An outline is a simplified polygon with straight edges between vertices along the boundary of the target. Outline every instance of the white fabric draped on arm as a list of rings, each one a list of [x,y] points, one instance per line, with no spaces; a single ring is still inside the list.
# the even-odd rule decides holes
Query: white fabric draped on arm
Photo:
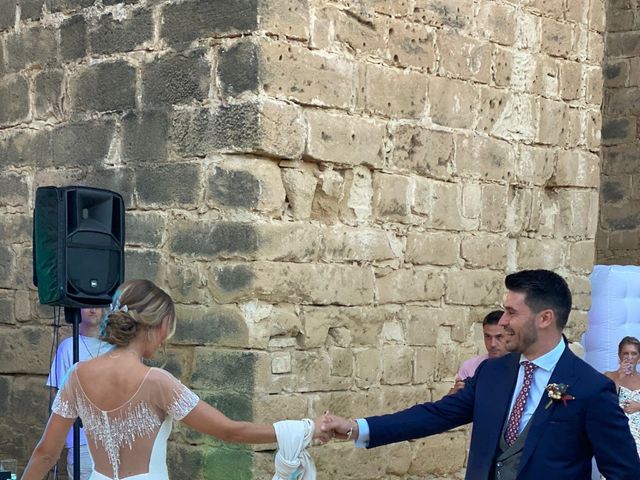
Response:
[[[313,438],[314,430],[315,426],[313,421],[309,419],[291,420],[281,421],[274,424],[279,448],[275,458],[275,474],[272,480],[316,480],[316,469],[313,460],[306,449],[310,445]]]

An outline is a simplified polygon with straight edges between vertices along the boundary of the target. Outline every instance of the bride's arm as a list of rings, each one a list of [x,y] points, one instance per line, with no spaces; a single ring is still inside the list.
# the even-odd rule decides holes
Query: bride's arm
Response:
[[[52,413],[42,436],[34,450],[21,479],[22,480],[42,480],[58,460],[65,443],[66,437],[75,419],[68,419]]]
[[[184,424],[202,433],[213,436],[226,442],[239,443],[251,443],[255,444],[264,443],[274,443],[277,441],[274,427],[270,424],[260,424],[242,421],[235,421],[227,417],[218,410],[200,399],[195,408],[181,420]],[[321,431],[320,426],[322,417],[315,419],[315,425],[314,438],[319,438],[323,443],[329,440],[329,435]]]
[[[272,443],[276,442],[275,428],[271,425],[263,424],[257,424],[249,422],[231,420],[215,408],[200,400],[190,413],[182,419],[182,422],[188,426],[202,433],[213,436],[226,442],[239,443]]]

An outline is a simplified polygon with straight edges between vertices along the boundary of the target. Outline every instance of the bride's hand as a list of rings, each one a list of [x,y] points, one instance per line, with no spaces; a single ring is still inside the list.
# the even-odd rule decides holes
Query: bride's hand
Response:
[[[630,414],[638,412],[640,412],[640,402],[634,401],[626,401],[624,405],[623,410],[625,413]]]
[[[315,426],[313,438],[320,441],[323,444],[329,442],[332,438],[332,432],[323,431],[321,427],[326,421],[326,412],[324,415],[317,417],[314,421],[314,426]]]

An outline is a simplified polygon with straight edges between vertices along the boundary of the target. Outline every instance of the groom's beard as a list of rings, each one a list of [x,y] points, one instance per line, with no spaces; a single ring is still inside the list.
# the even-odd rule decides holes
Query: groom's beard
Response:
[[[513,352],[522,353],[528,349],[532,345],[538,341],[538,334],[535,327],[535,316],[532,316],[523,326],[522,330],[517,333],[509,327],[505,327],[505,347],[508,352]]]

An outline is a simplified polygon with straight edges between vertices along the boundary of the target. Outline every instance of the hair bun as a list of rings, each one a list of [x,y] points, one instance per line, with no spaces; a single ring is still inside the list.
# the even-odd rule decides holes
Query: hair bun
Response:
[[[138,322],[130,315],[126,312],[120,311],[116,311],[108,314],[102,324],[100,334],[100,339],[113,345],[122,346],[127,346],[136,336],[138,329]]]

